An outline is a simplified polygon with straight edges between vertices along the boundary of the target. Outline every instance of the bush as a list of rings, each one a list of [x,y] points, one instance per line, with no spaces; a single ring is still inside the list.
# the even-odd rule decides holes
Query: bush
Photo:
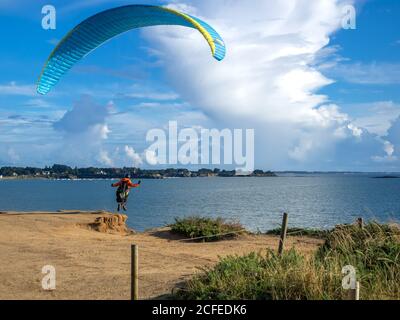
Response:
[[[342,289],[342,268],[347,265],[353,265],[357,271],[357,278],[361,285],[361,299],[400,299],[400,233],[398,229],[375,223],[370,223],[363,230],[354,226],[337,227],[329,233],[323,246],[311,257],[306,257],[298,253],[294,249],[287,251],[280,257],[270,250],[263,254],[252,253],[243,257],[232,256],[221,259],[217,265],[211,268],[207,268],[187,282],[184,288],[176,293],[176,298],[185,299],[218,299],[227,300],[242,299],[246,300],[261,299],[286,300],[331,300],[346,299],[348,293]]]
[[[175,218],[175,223],[170,226],[172,232],[192,239],[204,237],[202,240],[205,241],[213,241],[225,239],[234,237],[240,234],[245,232],[244,228],[241,224],[232,222],[228,222],[221,218],[206,218],[195,216],[184,218]]]

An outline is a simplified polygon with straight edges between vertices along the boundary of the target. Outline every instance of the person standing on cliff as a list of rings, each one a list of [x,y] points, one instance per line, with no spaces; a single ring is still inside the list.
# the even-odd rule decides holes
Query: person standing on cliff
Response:
[[[139,187],[141,183],[140,179],[137,184],[132,183],[131,178],[131,177],[128,173],[124,178],[119,181],[119,182],[112,184],[112,187],[118,187],[117,191],[116,192],[116,200],[118,205],[117,209],[119,212],[122,208],[125,212],[127,209],[126,205],[128,200],[130,189]]]

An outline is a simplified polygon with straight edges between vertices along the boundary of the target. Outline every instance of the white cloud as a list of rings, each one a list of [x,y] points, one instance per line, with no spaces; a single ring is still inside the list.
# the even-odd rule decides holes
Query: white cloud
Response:
[[[179,96],[177,94],[173,93],[164,93],[151,92],[147,93],[139,93],[125,94],[125,97],[139,99],[154,100],[158,101],[162,101],[175,100],[179,98]]]
[[[138,167],[143,163],[141,156],[131,147],[127,146],[125,146],[124,150],[127,158],[129,159],[131,166]]]
[[[42,108],[48,108],[52,106],[52,104],[48,101],[43,99],[37,98],[31,98],[33,99],[29,99],[25,104],[25,106],[29,107]]]
[[[379,163],[385,163],[396,162],[398,159],[399,158],[393,155],[395,151],[394,145],[387,141],[384,141],[384,148],[383,148],[386,155],[382,156],[374,156],[373,155],[372,160]]]
[[[88,165],[98,164],[110,166],[114,163],[105,148],[104,143],[109,137],[111,131],[106,121],[114,107],[111,101],[108,105],[97,105],[90,96],[84,96],[77,102],[76,102],[71,110],[67,111],[61,119],[54,123],[53,127],[57,131],[62,134],[62,140],[56,149],[57,154],[56,158],[61,158],[63,162],[76,165]]]
[[[313,142],[314,141],[303,138],[293,150],[289,150],[289,156],[295,160],[300,161],[304,161],[308,155],[308,153],[311,149],[312,151],[313,143]]]
[[[31,85],[20,85],[18,84],[14,81],[11,82],[7,84],[1,84],[0,87],[0,95],[19,96],[35,96],[36,94],[36,90],[35,86]]]
[[[54,124],[54,128],[57,130],[72,134],[77,133],[85,132],[100,124],[101,126],[96,129],[99,133],[100,137],[101,136],[107,135],[108,131],[104,128],[105,120],[109,115],[111,110],[113,110],[113,103],[111,102],[105,106],[96,104],[90,96],[82,96],[79,101],[75,103],[72,109],[66,112],[63,118]]]
[[[112,160],[109,156],[108,152],[104,150],[100,150],[99,154],[99,158],[100,162],[107,166],[111,166],[113,165],[113,161]]]
[[[111,131],[108,126],[107,124],[96,124],[89,129],[96,134],[100,139],[104,140],[108,139],[108,136]]]
[[[384,144],[384,151],[386,152],[387,156],[392,156],[394,154],[395,148],[394,150],[394,145],[387,141],[385,141]]]
[[[383,150],[385,153],[385,155],[383,156],[374,156],[373,155],[372,160],[379,163],[395,162],[399,159],[394,155],[395,150],[395,146],[391,143],[388,141],[383,141]]]
[[[376,134],[380,136],[385,136],[395,120],[400,116],[400,106],[392,101],[381,101],[377,102],[365,103],[346,106],[351,110],[353,121],[357,126],[362,127],[372,133]]]
[[[384,142],[384,150],[386,154],[381,160],[379,157],[374,159],[376,160],[374,161],[379,160],[393,162],[399,159],[400,159],[400,116],[395,120],[393,121],[391,126],[389,130],[388,129],[387,134],[384,138],[383,136]]]
[[[219,2],[209,0],[201,1],[172,1],[174,6],[196,15],[213,25],[225,40],[227,47],[227,55],[224,61],[216,62],[210,57],[207,45],[196,32],[177,27],[144,30],[144,35],[153,43],[166,70],[169,83],[182,99],[199,108],[212,119],[231,127],[256,128],[258,156],[263,158],[261,166],[288,163],[288,158],[303,162],[309,160],[320,158],[335,149],[335,144],[342,140],[351,139],[362,140],[363,131],[336,105],[330,103],[328,97],[317,93],[319,89],[334,82],[319,71],[317,63],[321,60],[321,52],[329,43],[329,38],[341,25],[342,5],[349,2],[333,0],[320,1],[294,0],[269,1],[261,0],[248,5],[241,1],[231,0]]]
[[[338,64],[328,71],[330,75],[338,78],[343,81],[350,83],[369,85],[381,85],[400,84],[400,63],[384,63],[374,62],[372,63],[350,63]]]
[[[347,128],[351,131],[354,137],[358,137],[358,138],[362,136],[363,132],[363,130],[362,129],[358,127],[353,124],[349,123],[351,124],[348,124]]]

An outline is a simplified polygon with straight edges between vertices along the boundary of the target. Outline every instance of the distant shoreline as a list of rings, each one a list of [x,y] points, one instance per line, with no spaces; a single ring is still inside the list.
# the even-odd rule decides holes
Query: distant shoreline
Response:
[[[26,177],[4,177],[0,178],[0,180],[12,180],[16,181],[21,180],[39,180],[60,181],[99,181],[118,180],[122,177],[108,178],[52,178],[28,176]],[[229,177],[215,176],[208,176],[186,177],[163,177],[159,178],[141,177],[132,177],[132,180],[157,180],[180,179],[194,179],[213,178],[217,178],[215,179],[222,178],[274,178],[279,176],[265,176],[238,175]]]
[[[208,169],[204,168],[197,171],[183,168],[156,169],[152,170],[132,167],[116,168],[99,168],[95,167],[83,168],[72,167],[58,164],[52,166],[43,168],[27,167],[0,167],[0,180],[30,180],[34,179],[51,180],[116,180],[125,177],[128,173],[134,179],[153,179],[190,178],[221,177],[227,177],[231,178],[240,177],[291,177],[330,176],[365,176],[378,179],[395,179],[400,178],[400,173],[392,172],[361,172],[339,171],[269,171],[265,171],[257,169],[252,172],[245,172],[234,170]]]
[[[252,172],[245,172],[233,170],[230,171],[217,169],[201,169],[196,171],[192,171],[188,169],[175,169],[145,170],[138,168],[97,168],[93,167],[87,168],[74,168],[64,165],[55,164],[51,167],[40,168],[26,167],[0,167],[0,178],[5,179],[55,179],[69,180],[86,179],[119,179],[124,177],[128,174],[134,179],[154,179],[177,178],[212,177],[274,177],[277,175],[271,171],[255,170]]]
[[[377,177],[372,177],[375,179],[400,179],[400,176],[375,176]]]
[[[229,175],[225,176],[215,175],[193,176],[159,176],[155,177],[149,176],[132,176],[131,180],[157,180],[180,179],[212,178],[283,178],[298,178],[307,177],[330,176],[343,176],[366,177],[373,179],[389,180],[400,179],[400,176],[375,176],[374,173],[354,173],[350,174],[337,172],[338,173],[319,173],[313,172],[298,174],[300,173],[282,173],[278,172],[271,175]],[[121,176],[115,177],[81,177],[83,178],[76,177],[54,177],[32,176],[0,176],[0,181],[11,181],[34,180],[66,181],[99,181],[118,180],[122,178]]]

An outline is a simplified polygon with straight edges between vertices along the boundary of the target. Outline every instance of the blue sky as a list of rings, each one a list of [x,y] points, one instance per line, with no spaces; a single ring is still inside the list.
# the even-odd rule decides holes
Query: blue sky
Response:
[[[72,28],[84,19],[105,9],[134,2],[101,0],[85,1],[53,1],[3,0],[0,5],[0,26],[3,31],[0,47],[0,165],[23,165],[40,166],[63,163],[75,166],[150,166],[141,158],[149,144],[145,140],[146,132],[153,128],[165,128],[169,121],[177,120],[180,127],[229,128],[254,128],[256,135],[256,168],[277,170],[400,171],[400,119],[400,36],[399,32],[400,2],[387,0],[351,1],[327,0],[319,3],[301,0],[279,1],[261,0],[250,6],[247,1],[223,0],[187,1],[143,1],[139,3],[170,5],[197,16],[212,24],[226,40],[228,51],[225,61],[218,63],[211,59],[207,45],[196,31],[178,27],[160,27],[131,31],[105,44],[76,65],[46,97],[35,93],[36,80],[47,57],[58,41]],[[343,30],[340,26],[341,10],[345,4],[353,4],[357,11],[357,30]],[[41,28],[42,5],[53,4],[57,11],[57,30],[45,30]]]

